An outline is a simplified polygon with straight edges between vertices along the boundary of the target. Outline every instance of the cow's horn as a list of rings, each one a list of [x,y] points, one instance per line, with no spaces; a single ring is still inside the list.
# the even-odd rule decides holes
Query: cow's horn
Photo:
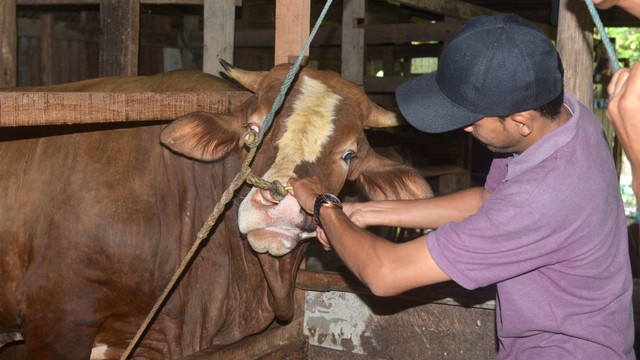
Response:
[[[248,90],[255,92],[257,89],[260,81],[267,72],[263,71],[248,71],[236,68],[224,60],[220,58],[220,63],[223,67],[229,76],[235,80]]]
[[[374,103],[372,103],[371,110],[368,118],[366,121],[365,126],[368,128],[382,128],[396,126],[400,125],[402,122],[396,115],[395,113],[386,110]]]

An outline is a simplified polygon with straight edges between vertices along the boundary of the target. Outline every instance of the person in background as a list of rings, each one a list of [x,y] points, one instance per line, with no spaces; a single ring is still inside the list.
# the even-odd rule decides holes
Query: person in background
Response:
[[[616,135],[626,154],[630,164],[632,173],[632,185],[637,201],[636,203],[640,205],[640,63],[636,63],[630,68],[623,68],[617,71],[613,76],[607,88],[609,95],[609,99],[607,107],[607,116],[615,131]]]
[[[613,76],[608,86],[609,100],[607,110],[607,116],[611,123],[630,163],[632,172],[632,185],[636,198],[636,202],[640,207],[640,65],[636,64],[630,68],[619,69]],[[593,0],[594,5],[598,8],[604,10],[616,6],[639,18],[640,18],[640,1],[636,0]]]
[[[437,71],[405,82],[396,91],[399,108],[408,122],[421,131],[437,133],[463,128],[496,153],[484,187],[475,187],[429,199],[363,202],[342,204],[335,195],[326,193],[320,178],[290,179],[291,193],[318,225],[317,238],[326,249],[333,248],[353,273],[377,295],[390,296],[415,288],[450,280],[470,289],[497,284],[496,311],[496,330],[498,338],[498,359],[636,359],[633,348],[634,334],[631,298],[633,288],[628,251],[626,221],[613,160],[600,123],[592,112],[563,90],[563,71],[560,58],[550,38],[521,17],[510,13],[469,19],[452,38],[442,53]],[[363,229],[373,225],[436,229],[423,236],[403,243],[392,243]]]

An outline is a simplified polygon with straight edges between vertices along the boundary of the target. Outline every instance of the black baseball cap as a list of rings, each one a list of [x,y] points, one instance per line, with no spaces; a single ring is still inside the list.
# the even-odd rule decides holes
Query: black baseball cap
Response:
[[[421,131],[432,133],[440,133],[467,126],[485,117],[504,116],[523,111],[535,109],[556,98],[563,90],[563,76],[557,50],[548,36],[526,20],[515,14],[500,14],[493,16],[480,16],[469,20],[459,29],[441,55],[437,71],[417,77],[402,84],[396,89],[396,99],[401,112],[408,122]]]

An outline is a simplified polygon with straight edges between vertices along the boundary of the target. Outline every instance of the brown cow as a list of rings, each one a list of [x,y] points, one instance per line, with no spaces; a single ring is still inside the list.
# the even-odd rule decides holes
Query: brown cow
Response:
[[[227,66],[229,75],[255,94],[230,114],[193,113],[166,126],[91,126],[2,129],[0,147],[0,285],[0,340],[23,337],[29,359],[56,359],[119,358],[194,240],[195,235],[239,169],[248,149],[243,143],[244,136],[259,129],[290,66],[280,65],[268,72],[247,72]],[[211,232],[207,242],[134,353],[136,358],[178,358],[216,344],[227,344],[263,330],[276,319],[287,321],[292,317],[294,280],[307,243],[302,240],[313,237],[315,226],[291,196],[275,202],[267,192],[243,187]],[[406,198],[431,196],[429,186],[414,170],[386,159],[370,150],[363,129],[396,125],[395,117],[370,101],[362,90],[333,73],[303,68],[258,152],[252,166],[254,173],[269,180],[285,181],[292,176],[320,175],[334,193],[339,191],[346,180],[356,180],[371,198]],[[213,85],[208,76],[176,73],[147,78],[109,78],[41,89],[45,91],[168,91],[202,90]]]

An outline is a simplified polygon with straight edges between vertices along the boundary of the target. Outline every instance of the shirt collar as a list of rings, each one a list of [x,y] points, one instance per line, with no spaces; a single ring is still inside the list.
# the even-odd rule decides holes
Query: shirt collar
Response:
[[[564,98],[564,102],[573,114],[569,121],[545,135],[529,148],[520,154],[514,154],[512,159],[508,162],[507,174],[504,181],[509,180],[516,176],[540,163],[572,139],[576,132],[578,124],[578,120],[583,109],[572,95],[565,93]]]

